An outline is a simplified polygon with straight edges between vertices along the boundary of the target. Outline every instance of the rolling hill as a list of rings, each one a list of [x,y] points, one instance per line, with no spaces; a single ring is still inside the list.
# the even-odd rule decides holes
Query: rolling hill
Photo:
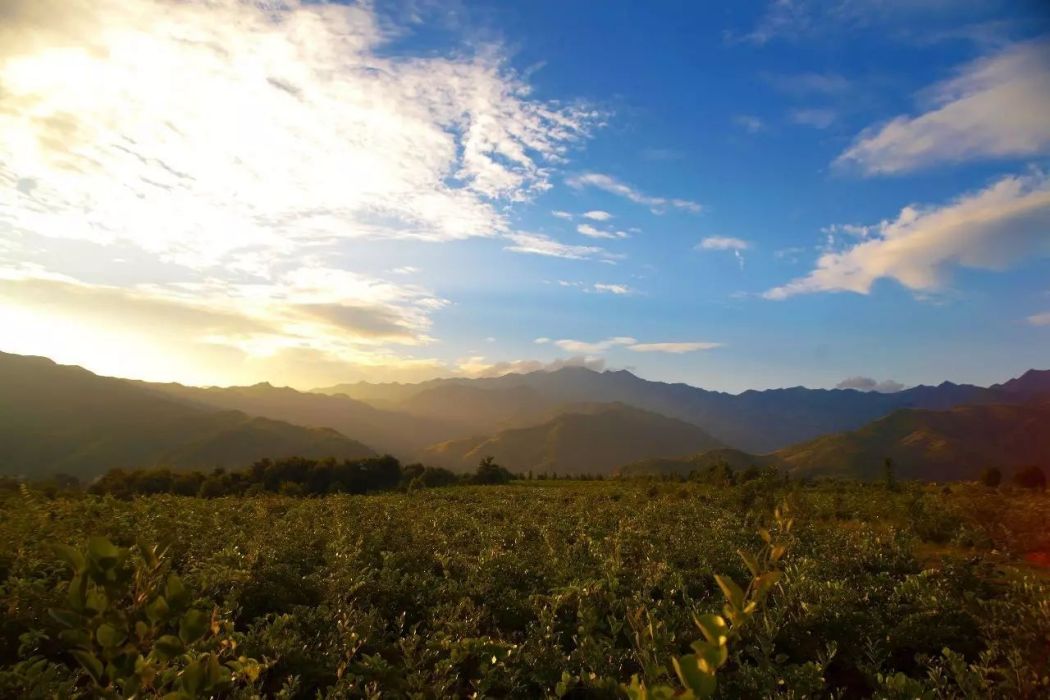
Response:
[[[482,457],[491,456],[501,465],[515,472],[551,472],[561,474],[592,474],[607,473],[625,460],[635,460],[661,455],[673,456],[720,447],[719,443],[702,429],[694,425],[622,404],[582,407],[575,412],[562,413],[537,426],[503,430],[491,436],[449,441],[432,446],[420,455],[426,463],[458,470],[472,469]]]
[[[626,464],[616,471],[626,477],[668,474],[685,475],[718,462],[727,463],[735,469],[772,465],[799,477],[838,477],[870,480],[882,478],[885,458],[893,459],[897,478],[931,481],[972,480],[986,467],[996,467],[1008,474],[1019,467],[1032,464],[1050,469],[1050,401],[1042,399],[1021,404],[960,406],[945,410],[904,409],[896,411],[857,430],[827,435],[791,446],[766,455],[754,455],[734,450],[715,450],[676,459],[652,459]]]
[[[59,365],[48,359],[0,353],[0,474],[34,477],[59,471],[87,479],[115,467],[130,468],[160,466],[188,468],[243,467],[260,458],[287,456],[357,458],[375,454],[370,448],[335,431],[308,428],[231,411],[199,407],[165,397],[138,384],[96,375],[79,367]]]
[[[838,476],[866,479],[880,478],[886,457],[893,459],[896,473],[900,478],[937,481],[974,479],[985,467],[998,467],[1008,473],[1017,467],[1032,464],[1050,467],[1050,403],[1032,403],[1025,404],[961,406],[942,411],[908,409],[897,411],[858,430],[821,437],[778,451],[776,455],[794,476]]]

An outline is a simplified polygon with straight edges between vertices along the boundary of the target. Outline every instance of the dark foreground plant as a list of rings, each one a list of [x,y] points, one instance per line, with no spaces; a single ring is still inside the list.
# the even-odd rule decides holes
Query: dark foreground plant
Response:
[[[774,530],[763,528],[758,531],[765,544],[757,553],[737,550],[752,576],[745,589],[728,576],[716,575],[715,579],[725,598],[722,615],[712,613],[696,616],[694,620],[703,637],[690,644],[695,653],[671,659],[674,671],[685,690],[663,685],[648,687],[636,675],[625,689],[632,700],[663,700],[673,698],[684,700],[699,700],[713,697],[717,686],[717,674],[729,658],[730,645],[739,638],[751,619],[759,612],[767,596],[784,574],[776,567],[789,548],[785,538],[790,534],[794,522],[787,502],[774,510]]]
[[[139,546],[133,549],[117,547],[104,537],[92,537],[84,551],[65,545],[55,545],[55,551],[72,569],[65,606],[50,609],[50,615],[64,627],[59,637],[87,678],[86,694],[96,697],[162,696],[167,700],[213,696],[217,692],[255,681],[261,669],[256,661],[236,654],[237,644],[232,637],[232,625],[220,619],[216,610],[210,611],[194,606],[192,596],[177,575],[169,572],[164,553],[154,546]]]

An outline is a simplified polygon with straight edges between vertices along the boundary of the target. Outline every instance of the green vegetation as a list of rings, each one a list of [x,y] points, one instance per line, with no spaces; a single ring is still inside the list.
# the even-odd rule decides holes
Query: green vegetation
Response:
[[[923,486],[898,479],[892,492],[880,484],[789,482],[760,470],[732,486],[686,481],[520,481],[497,487],[418,488],[429,478],[424,468],[402,467],[390,493],[297,497],[268,492],[206,499],[165,494],[124,499],[74,492],[52,498],[12,481],[0,495],[0,697],[121,696],[137,688],[141,697],[420,697],[726,697],[1035,698],[1050,694],[1050,583],[1044,565],[1050,553],[1050,499],[1044,490],[979,485]],[[505,476],[490,462],[479,473]]]

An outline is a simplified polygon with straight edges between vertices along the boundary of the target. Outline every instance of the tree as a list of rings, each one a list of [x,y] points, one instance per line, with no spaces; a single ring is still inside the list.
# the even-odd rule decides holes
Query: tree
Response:
[[[488,456],[481,459],[473,479],[473,482],[477,484],[505,484],[512,480],[511,472],[496,464],[493,457]]]
[[[990,488],[995,488],[1000,485],[1002,478],[1002,472],[997,468],[991,467],[983,470],[979,476],[979,482]]]
[[[893,491],[897,490],[897,484],[895,474],[895,466],[893,460],[888,457],[884,461],[884,483],[887,489]]]
[[[1029,465],[1018,470],[1013,477],[1013,483],[1018,486],[1025,488],[1042,490],[1046,490],[1046,476],[1042,469],[1035,465]]]

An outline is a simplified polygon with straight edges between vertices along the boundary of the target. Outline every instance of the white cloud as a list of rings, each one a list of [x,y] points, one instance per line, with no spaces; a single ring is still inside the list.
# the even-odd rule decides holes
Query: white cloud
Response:
[[[698,249],[705,250],[725,251],[730,250],[740,251],[750,249],[750,244],[746,241],[738,238],[728,237],[713,236],[704,238],[697,246]]]
[[[649,196],[618,180],[608,175],[590,172],[571,177],[566,180],[567,184],[575,189],[582,189],[588,187],[596,188],[627,199],[632,202],[650,207],[656,213],[661,213],[668,208],[677,208],[692,213],[699,213],[702,208],[700,204],[690,200]]]
[[[808,109],[797,109],[793,110],[789,113],[789,117],[794,123],[819,129],[824,129],[830,126],[837,118],[836,110],[820,108],[810,108]]]
[[[717,348],[722,347],[722,343],[704,342],[663,342],[659,343],[651,343],[635,344],[628,347],[629,350],[637,352],[659,352],[677,354]]]
[[[710,251],[731,251],[736,259],[740,268],[743,269],[745,264],[743,252],[751,247],[749,242],[738,238],[730,237],[713,236],[704,238],[696,247],[697,250]]]
[[[1034,326],[1050,326],[1050,311],[1031,315],[1026,318],[1028,323]]]
[[[511,373],[520,374],[540,371],[551,372],[567,367],[582,367],[596,371],[601,371],[605,369],[605,362],[602,358],[579,356],[558,359],[548,362],[533,360],[489,361],[484,356],[475,356],[459,360],[456,369],[456,374],[474,377],[496,377]]]
[[[622,347],[635,352],[658,352],[678,354],[721,347],[722,343],[702,342],[672,342],[640,343],[632,337],[612,337],[600,341],[592,342],[565,339],[554,341],[555,345],[564,350],[571,352],[596,355],[617,347]]]
[[[637,340],[631,337],[622,336],[609,338],[600,341],[590,342],[568,339],[557,340],[553,343],[561,349],[569,352],[589,354],[599,354],[617,346],[627,346],[637,344]]]
[[[521,233],[512,233],[505,236],[514,245],[506,246],[505,250],[518,253],[531,254],[568,259],[581,260],[608,256],[602,248],[593,246],[584,246],[565,244],[543,234]]]
[[[868,175],[899,173],[937,164],[989,158],[1030,157],[1050,152],[1050,43],[1048,38],[1014,45],[992,56],[980,59],[965,66],[956,77],[933,86],[925,96],[931,107],[919,116],[898,116],[882,127],[863,132],[835,162],[839,165],[855,165]]]
[[[536,344],[547,344],[551,342],[551,339],[546,337],[539,337],[532,341]]]
[[[599,229],[589,224],[581,224],[577,226],[577,231],[581,234],[592,238],[611,239],[619,239],[628,238],[628,233],[621,231],[612,231]]]
[[[554,210],[550,212],[554,217],[559,218],[565,220],[571,220],[574,218],[572,213],[565,211],[558,210]]]
[[[447,302],[428,291],[334,269],[360,238],[448,240],[509,234],[509,208],[547,189],[569,146],[586,137],[599,118],[586,108],[539,101],[494,47],[472,54],[405,56],[390,41],[403,30],[381,24],[369,4],[242,2],[238,0],[23,0],[5,3],[0,30],[0,183],[7,196],[0,208],[0,267],[35,262],[57,272],[91,269],[92,286],[72,278],[46,286],[41,270],[8,282],[4,308],[27,323],[25,309],[67,320],[75,309],[101,333],[120,322],[110,309],[157,309],[157,318],[243,318],[256,324],[250,332],[235,323],[225,330],[209,321],[184,334],[189,341],[248,359],[305,356],[322,363],[372,362],[435,367],[435,362],[382,350],[383,345],[425,345],[433,312]],[[559,254],[599,255],[600,248],[547,248]],[[412,275],[417,268],[394,263],[389,274]],[[136,263],[116,272],[114,259],[130,259]],[[164,280],[148,286],[128,278]]]
[[[895,220],[879,223],[876,233],[843,250],[827,252],[818,259],[816,268],[807,275],[764,293],[766,299],[782,299],[796,294],[832,291],[850,291],[867,295],[876,279],[892,278],[913,291],[930,291],[942,287],[948,266],[957,265],[976,269],[1002,270],[1019,259],[1050,256],[1050,178],[1042,174],[1004,177],[983,190],[963,196],[944,206],[921,208],[910,206],[903,209]]]
[[[613,218],[612,214],[608,212],[600,210],[591,210],[582,214],[583,217],[597,221],[606,221]]]
[[[609,293],[617,295],[629,295],[632,291],[628,285],[619,284],[601,283],[595,283],[593,286],[593,290],[600,293]]]
[[[747,132],[752,134],[757,133],[765,129],[765,123],[758,117],[751,115],[736,115],[733,120],[735,125]]]
[[[889,393],[899,392],[906,386],[894,380],[888,380],[878,381],[870,377],[858,376],[854,376],[846,379],[838,383],[835,388],[840,389],[852,389],[864,392]]]

